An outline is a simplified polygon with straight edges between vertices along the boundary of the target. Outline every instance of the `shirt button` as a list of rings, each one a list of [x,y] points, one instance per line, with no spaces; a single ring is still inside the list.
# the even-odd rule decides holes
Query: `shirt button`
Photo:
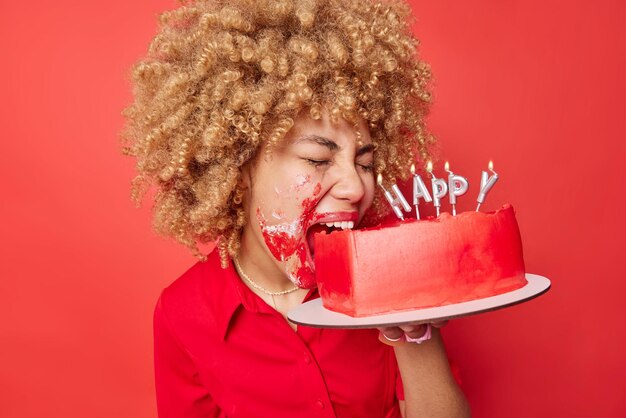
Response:
[[[311,363],[311,359],[309,355],[305,354],[304,357],[304,361],[306,364],[310,364]]]
[[[319,409],[323,409],[325,405],[324,404],[322,400],[317,400],[316,404]]]

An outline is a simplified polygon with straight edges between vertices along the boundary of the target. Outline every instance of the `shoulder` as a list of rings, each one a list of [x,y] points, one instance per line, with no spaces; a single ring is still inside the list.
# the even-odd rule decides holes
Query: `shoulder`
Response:
[[[231,285],[229,274],[233,274],[227,269],[222,269],[217,251],[213,251],[204,262],[200,261],[191,267],[162,291],[155,308],[155,321],[159,318],[163,318],[172,330],[182,341],[195,335],[207,335],[223,315],[224,305],[224,296],[232,294],[228,289]],[[236,302],[232,297],[230,301]]]
[[[161,303],[169,310],[174,310],[186,306],[193,306],[198,307],[203,302],[207,303],[207,296],[219,291],[224,281],[225,272],[221,269],[216,251],[213,251],[208,257],[206,261],[199,261],[192,266],[168,286],[161,291]]]

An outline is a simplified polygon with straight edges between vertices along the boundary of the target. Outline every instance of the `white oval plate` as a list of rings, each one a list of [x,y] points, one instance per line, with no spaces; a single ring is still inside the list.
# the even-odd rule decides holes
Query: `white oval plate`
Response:
[[[301,325],[322,328],[368,328],[423,323],[446,320],[500,309],[530,300],[546,292],[551,286],[550,280],[543,276],[527,273],[526,278],[528,282],[525,286],[516,290],[498,295],[480,299],[437,307],[372,316],[362,317],[354,317],[329,310],[323,307],[321,298],[306,302],[288,312],[288,317],[291,322]]]

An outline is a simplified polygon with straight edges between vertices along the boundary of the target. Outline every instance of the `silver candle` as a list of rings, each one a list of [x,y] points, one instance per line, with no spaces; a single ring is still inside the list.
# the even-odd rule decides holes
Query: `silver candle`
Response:
[[[451,171],[449,169],[449,164],[446,160],[445,167],[445,171],[449,173],[448,178],[448,188],[450,204],[452,205],[453,216],[456,216],[456,198],[466,193],[468,189],[469,185],[468,180],[460,175],[456,175]]]
[[[436,178],[433,173],[432,162],[428,162],[427,170],[431,175],[431,181],[433,193],[433,203],[436,208],[437,216],[441,215],[440,214],[441,200],[445,196],[448,190],[447,184],[445,180]]]
[[[391,206],[395,214],[400,220],[404,220],[404,216],[401,209],[399,205],[401,205],[406,209],[404,210],[410,211],[410,207],[408,203],[398,188],[395,184],[391,187],[398,197],[394,198],[392,194],[383,186],[382,181],[382,175],[378,173],[377,179],[377,183],[383,191],[386,199]],[[403,204],[406,203],[406,206]]]
[[[419,201],[421,197],[425,202],[431,202],[432,198],[423,181],[420,175],[416,174],[415,167],[414,163],[411,166],[411,172],[413,175],[413,204],[415,207],[416,219],[420,220],[419,205]]]
[[[488,172],[482,171],[481,178],[481,182],[480,191],[477,200],[478,204],[477,205],[476,212],[478,212],[481,205],[484,201],[487,194],[493,186],[498,180],[498,175],[493,169],[493,162],[489,160],[489,166],[488,164],[489,171],[491,171],[493,175],[489,177]]]
[[[392,187],[392,190],[395,196],[395,200],[396,204],[400,204],[404,210],[404,211],[409,212],[411,211],[411,207],[403,195],[401,191],[397,185],[393,183]]]

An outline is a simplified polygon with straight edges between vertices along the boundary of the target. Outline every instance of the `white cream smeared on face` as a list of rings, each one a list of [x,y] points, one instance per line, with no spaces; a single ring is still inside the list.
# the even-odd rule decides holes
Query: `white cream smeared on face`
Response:
[[[257,217],[265,243],[275,259],[284,263],[288,278],[297,286],[303,288],[310,288],[315,287],[314,265],[306,244],[306,232],[308,227],[317,221],[315,210],[321,190],[321,184],[317,183],[314,188],[311,196],[302,200],[300,204],[302,211],[299,217],[290,221],[285,220],[277,224],[269,225],[259,206],[256,211]]]

